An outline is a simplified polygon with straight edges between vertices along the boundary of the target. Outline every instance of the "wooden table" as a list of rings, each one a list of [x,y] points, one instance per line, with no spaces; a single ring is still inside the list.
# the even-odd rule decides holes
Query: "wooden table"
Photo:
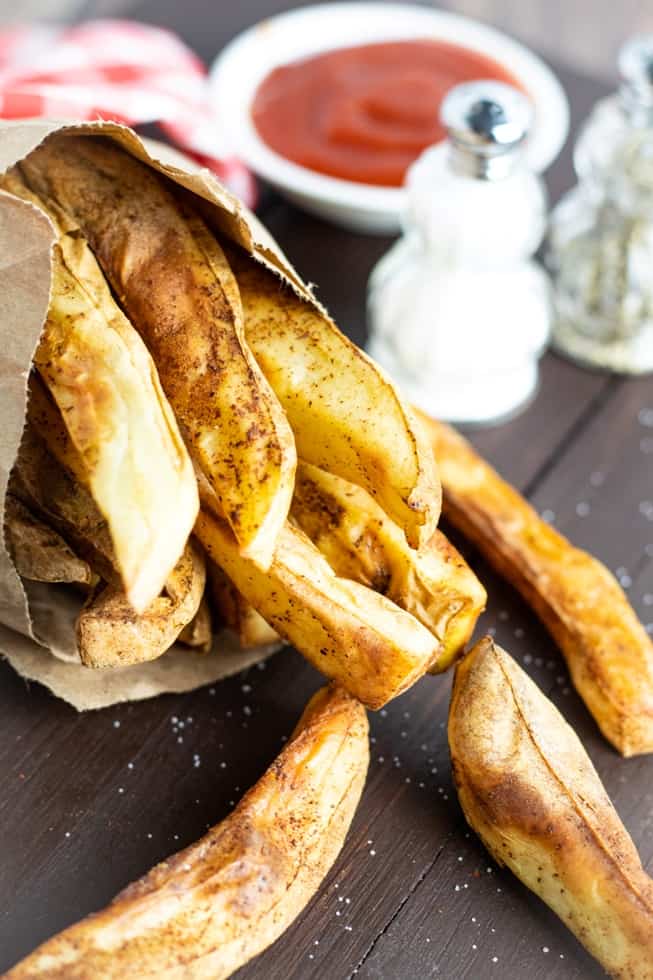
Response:
[[[2,822],[0,968],[8,967],[49,935],[96,908],[157,861],[194,840],[225,815],[276,754],[320,678],[295,651],[285,650],[264,666],[206,690],[80,715],[35,684],[28,686],[5,664],[1,664],[0,810]],[[463,820],[451,782],[445,729],[450,677],[427,678],[371,720],[372,760],[366,790],[342,854],[313,902],[276,945],[238,974],[244,979],[418,978],[544,980],[600,977],[602,973],[558,920],[507,872],[498,870]],[[641,411],[653,407],[651,380],[625,381],[581,370],[549,354],[543,361],[540,394],[527,412],[509,424],[474,435],[475,444],[540,509],[553,511],[557,528],[630,578],[629,595],[645,622],[653,619],[653,526],[639,510],[640,501],[653,497],[650,417]],[[603,739],[571,685],[559,651],[523,602],[485,566],[472,549],[462,548],[486,584],[490,601],[477,633],[492,630],[558,706],[580,734],[647,866],[653,869],[653,759],[621,760]],[[299,213],[271,194],[264,195],[261,215],[306,279],[319,283],[319,294],[344,330],[363,343],[365,286],[369,271],[389,241],[349,234]],[[138,15],[181,28],[207,58],[233,31],[254,20],[265,4],[246,1],[218,27],[201,31],[201,0],[173,4],[148,2]],[[601,92],[594,82],[562,72],[577,121]],[[549,174],[554,196],[572,182],[569,149]],[[173,716],[184,719],[183,742],[173,728]]]

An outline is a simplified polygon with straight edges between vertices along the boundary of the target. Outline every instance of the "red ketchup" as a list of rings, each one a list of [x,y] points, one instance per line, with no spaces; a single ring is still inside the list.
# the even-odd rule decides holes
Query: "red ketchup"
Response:
[[[311,170],[351,181],[386,186],[401,186],[407,168],[425,148],[441,140],[445,134],[439,120],[439,106],[448,89],[461,82],[491,78],[521,87],[506,68],[480,53],[442,41],[416,40],[358,46],[334,50],[274,69],[260,84],[252,105],[252,118],[262,140],[280,155]]]

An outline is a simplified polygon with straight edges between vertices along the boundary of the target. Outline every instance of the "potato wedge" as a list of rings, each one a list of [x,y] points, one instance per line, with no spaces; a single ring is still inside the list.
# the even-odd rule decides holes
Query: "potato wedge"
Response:
[[[240,593],[220,567],[216,563],[209,559],[207,563],[208,586],[215,609],[222,623],[236,634],[242,649],[248,649],[267,644],[278,642],[280,638],[278,634]]]
[[[213,640],[212,621],[210,607],[205,595],[202,599],[195,615],[191,621],[186,625],[176,639],[185,645],[204,653],[210,652]]]
[[[76,584],[86,586],[94,584],[96,578],[88,563],[78,557],[59,533],[37,518],[20,499],[10,493],[6,495],[4,533],[8,551],[18,574],[25,579],[42,582]]]
[[[209,556],[222,568],[243,596],[283,638],[290,642],[324,675],[340,683],[366,706],[377,709],[409,687],[433,665],[439,654],[439,642],[421,623],[383,596],[355,582],[337,577],[324,557],[302,532],[288,522],[282,530],[272,564],[267,574],[242,557],[227,524],[202,507],[196,524],[195,533]],[[200,483],[201,500],[206,499]]]
[[[20,165],[29,185],[64,209],[88,239],[103,270],[155,360],[163,386],[191,448],[218,497],[223,512],[245,553],[264,569],[269,565],[277,538],[290,506],[296,459],[294,437],[284,413],[244,340],[241,305],[237,285],[221,248],[199,216],[175,198],[163,178],[106,139],[60,135],[46,141]]]
[[[299,298],[271,272],[250,260],[244,251],[224,245],[238,282],[244,310],[246,340],[288,415],[295,437],[299,457],[366,488],[404,531],[410,544],[416,547],[430,539],[440,513],[440,485],[433,457],[421,426],[382,371],[334,326],[333,322]]]
[[[437,528],[430,541],[418,551],[409,547],[403,534],[364,489],[300,460],[291,511],[292,517],[323,554],[337,575],[354,580],[383,594],[426,626],[440,642],[442,650],[435,666],[438,672],[447,668],[460,653],[471,636],[479,616],[485,607],[487,596],[484,588],[462,557]]]
[[[136,613],[121,589],[103,583],[84,605],[76,624],[77,645],[82,663],[87,667],[98,668],[120,667],[156,659],[170,648],[184,628],[194,619],[201,602],[205,585],[205,571],[204,556],[191,539],[166,582],[163,594],[159,596],[141,613]]]
[[[544,900],[613,977],[646,980],[653,978],[653,882],[644,870],[633,843],[613,807],[578,737],[551,703],[508,654],[486,637],[460,662],[455,674],[448,728],[454,778],[465,817],[497,861],[508,866],[522,882]]]
[[[653,644],[614,577],[596,558],[572,546],[568,540],[539,518],[531,506],[490,467],[454,429],[426,418],[443,482],[445,515],[475,544],[490,563],[521,593],[553,635],[565,658],[574,685],[606,737],[625,757],[653,751]]]
[[[368,727],[364,709],[340,688],[322,688],[309,703],[290,741],[260,780],[227,818],[194,844],[153,868],[147,875],[120,893],[111,904],[52,938],[6,974],[7,980],[33,980],[47,976],[53,980],[123,980],[127,977],[172,980],[223,980],[277,939],[306,905],[340,852],[363,788],[369,760]]]
[[[100,512],[89,491],[80,484],[66,464],[79,470],[81,460],[71,443],[57,409],[49,400],[38,378],[30,388],[31,395],[28,410],[28,419],[9,484],[11,492],[52,529],[59,533],[79,557],[87,562],[102,578],[120,588],[120,577],[107,522]],[[44,416],[36,409],[39,396],[33,397],[37,389],[52,414],[47,426],[43,424]],[[36,430],[38,425],[48,438],[47,443]],[[64,464],[50,450],[51,446],[57,451]]]
[[[142,610],[156,597],[183,550],[198,510],[198,496],[191,463],[174,417],[161,388],[156,369],[139,335],[118,307],[86,241],[56,207],[31,192],[15,170],[0,180],[1,188],[40,207],[50,218],[59,237],[52,254],[52,283],[50,305],[41,340],[33,361],[60,409],[72,441],[84,462],[85,481],[109,526],[125,593],[135,610]]]

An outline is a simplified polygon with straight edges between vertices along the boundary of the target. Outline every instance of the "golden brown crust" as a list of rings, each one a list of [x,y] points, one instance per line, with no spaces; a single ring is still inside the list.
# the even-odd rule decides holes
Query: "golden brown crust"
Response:
[[[48,428],[46,435],[53,437],[46,442],[37,431],[38,422],[35,399],[31,396],[28,411],[28,420],[10,479],[10,489],[32,511],[66,540],[80,558],[86,560],[96,573],[116,586],[121,585],[107,522],[98,509],[89,491],[81,485],[67,466],[51,452],[51,447],[59,450],[60,457],[76,466],[80,459],[70,444],[62,422],[56,418],[57,428]],[[30,390],[33,395],[35,388],[32,384]]]
[[[486,637],[463,659],[456,670],[449,719],[449,739],[455,783],[466,819],[498,861],[506,865],[557,914],[612,976],[632,980],[653,979],[653,886],[579,739],[546,697],[507,654]]]
[[[42,582],[74,584],[88,586],[94,582],[95,577],[88,563],[78,557],[59,533],[37,518],[22,501],[9,492],[5,500],[4,529],[5,540],[10,556],[19,575],[25,579]]]
[[[474,452],[473,448],[450,427],[426,418],[442,477],[445,515],[477,546],[489,562],[522,594],[548,628],[565,656],[573,683],[608,740],[625,756],[653,751],[653,644],[615,579],[597,559],[575,547],[539,517],[530,505]]]
[[[238,288],[222,250],[197,214],[175,198],[161,177],[105,139],[61,136],[50,138],[20,165],[31,186],[54,199],[81,226],[115,291],[155,359],[163,387],[198,461],[212,484],[225,515],[245,551],[264,568],[269,564],[276,536],[289,508],[296,459],[292,432],[284,414],[244,340]]]
[[[337,575],[354,580],[386,596],[401,608],[409,612],[431,631],[440,643],[441,650],[433,670],[438,672],[447,668],[463,650],[486,603],[485,590],[463,558],[437,528],[430,541],[418,551],[409,547],[403,534],[365,490],[301,460],[298,466],[291,515],[326,558]]]
[[[128,887],[107,907],[50,940],[6,974],[8,980],[36,980],[47,975],[52,980],[122,980],[128,976],[161,980],[222,980],[273,942],[307,904],[339,853],[361,794],[369,758],[365,710],[338,687],[320,690],[310,702],[292,738],[276,760],[225,821],[213,828],[204,838],[160,864],[139,881]]]
[[[191,539],[167,580],[162,594],[140,613],[135,612],[121,588],[102,583],[88,599],[78,617],[76,626],[77,644],[81,660],[86,667],[99,668],[119,667],[153,660],[165,653],[196,614],[202,598],[206,581],[204,557],[197,545]]]
[[[292,644],[322,673],[340,683],[367,706],[376,709],[409,687],[432,666],[439,653],[438,641],[421,623],[386,598],[355,582],[337,577],[325,559],[304,534],[290,523],[285,525],[279,538],[273,562],[267,573],[262,573],[240,554],[225,522],[210,514],[202,504],[195,531],[206,552],[226,573],[238,590],[278,633]],[[204,489],[200,483],[201,499],[206,502]]]
[[[282,283],[273,273],[251,261],[243,251],[225,246],[239,285],[243,305],[246,339],[288,416],[301,458],[366,488],[403,529],[413,547],[429,540],[440,514],[440,485],[432,454],[421,425],[381,370],[324,316]]]
[[[168,575],[181,554],[198,510],[197,490],[190,460],[174,417],[161,388],[156,368],[138,334],[117,306],[86,240],[53,203],[32,193],[15,170],[0,178],[1,187],[44,210],[54,225],[58,238],[52,252],[52,282],[48,314],[33,361],[61,412],[71,440],[80,456],[85,481],[109,526],[124,590],[135,609],[142,609],[159,594]]]

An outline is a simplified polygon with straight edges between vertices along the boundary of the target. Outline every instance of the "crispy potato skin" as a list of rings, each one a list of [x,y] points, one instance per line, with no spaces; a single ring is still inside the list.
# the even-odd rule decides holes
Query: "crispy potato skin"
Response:
[[[90,587],[95,577],[88,563],[78,557],[59,533],[38,519],[19,498],[8,492],[5,502],[4,528],[5,540],[12,560],[19,575],[26,579],[43,582],[76,584]]]
[[[264,568],[270,563],[276,537],[287,515],[291,497],[296,458],[293,434],[283,411],[244,340],[238,287],[221,248],[198,215],[175,198],[162,178],[107,140],[63,135],[46,141],[20,165],[31,186],[54,199],[81,227],[120,300],[154,357],[161,381],[190,446],[218,496],[223,512],[244,551]]]
[[[44,210],[59,236],[52,253],[52,286],[48,313],[34,363],[62,414],[69,435],[81,459],[86,483],[109,525],[123,586],[133,607],[140,611],[157,596],[183,550],[198,511],[198,498],[192,465],[175,419],[159,383],[158,373],[142,340],[116,304],[101,271],[85,239],[52,202],[33,193],[15,170],[0,179],[0,187]]]
[[[486,637],[462,660],[456,670],[448,726],[454,778],[465,817],[498,862],[504,864],[549,905],[612,976],[629,980],[653,979],[653,883],[643,869],[636,849],[613,807],[579,739],[551,703],[508,654]]]
[[[242,649],[249,649],[279,641],[279,635],[241,594],[222,569],[213,560],[207,560],[208,589],[215,609],[221,622],[236,634]]]
[[[546,625],[565,657],[573,683],[607,739],[626,757],[653,751],[653,644],[614,577],[597,559],[575,547],[539,517],[527,502],[475,453],[472,447],[450,427],[424,418],[428,425],[443,482],[445,515],[473,542],[496,569],[514,585]]]
[[[430,539],[440,514],[441,492],[436,465],[422,427],[381,369],[340,332],[330,320],[284,286],[274,274],[251,260],[241,249],[225,246],[239,285],[243,305],[246,339],[286,412],[294,432],[299,457],[366,488],[405,532],[410,545],[417,546]]]
[[[82,664],[92,668],[111,668],[146,662],[158,658],[170,648],[181,632],[194,618],[202,600],[206,580],[204,556],[195,543],[190,539],[181,557],[167,579],[164,591],[142,613],[136,613],[121,588],[103,584],[88,599],[78,617],[76,625],[77,644]]]
[[[300,460],[298,467],[291,515],[326,558],[337,575],[352,579],[386,596],[401,608],[409,612],[428,628],[440,642],[442,648],[434,669],[439,672],[447,668],[462,651],[472,634],[479,616],[485,607],[487,596],[484,588],[462,557],[441,532],[436,529],[430,541],[418,551],[409,547],[400,529],[364,489]]]
[[[85,560],[102,578],[116,586],[120,586],[120,578],[107,522],[103,517],[88,490],[81,485],[67,466],[56,457],[51,449],[60,450],[59,456],[68,462],[74,459],[73,465],[78,466],[79,457],[71,446],[62,422],[56,419],[57,429],[49,428],[45,434],[56,436],[47,442],[37,433],[36,401],[31,397],[28,412],[28,422],[22,437],[20,449],[10,479],[10,490],[49,527],[58,532],[80,558]]]
[[[319,690],[307,707],[290,741],[257,784],[248,792],[230,816],[199,841],[165,861],[117,896],[107,908],[85,919],[44,944],[6,974],[7,980],[33,980],[46,976],[52,980],[121,980],[127,977],[158,978],[165,980],[222,980],[275,941],[306,905],[339,853],[362,791],[369,759],[367,719],[363,708],[340,688]]]
[[[437,640],[421,623],[382,596],[355,582],[337,577],[325,559],[304,534],[290,523],[285,525],[280,536],[272,565],[267,573],[263,573],[241,555],[226,523],[205,510],[203,505],[194,531],[208,554],[225,572],[241,594],[283,638],[289,641],[324,675],[338,682],[368,707],[377,709],[409,687],[432,666],[440,652]],[[201,484],[201,500],[205,498]]]

